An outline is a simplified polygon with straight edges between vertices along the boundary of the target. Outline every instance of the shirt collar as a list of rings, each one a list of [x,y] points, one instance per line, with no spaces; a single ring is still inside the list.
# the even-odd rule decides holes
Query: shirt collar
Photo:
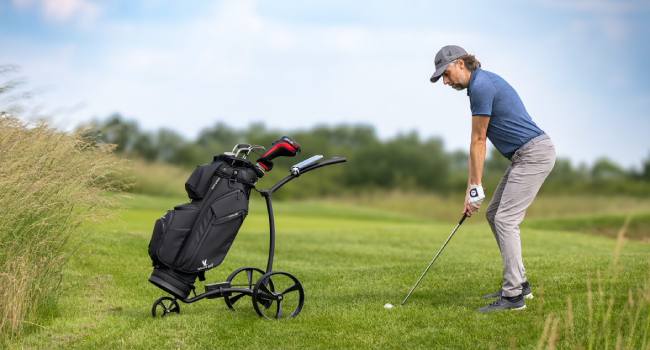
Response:
[[[476,78],[477,74],[481,69],[480,68],[476,68],[472,73],[471,71],[471,76],[468,84],[467,91],[467,95],[469,96],[471,92],[471,87],[473,82]]]

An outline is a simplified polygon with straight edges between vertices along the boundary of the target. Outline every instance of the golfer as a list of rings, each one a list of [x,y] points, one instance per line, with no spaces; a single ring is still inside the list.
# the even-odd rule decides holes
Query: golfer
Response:
[[[486,216],[501,253],[503,266],[503,282],[500,291],[483,296],[487,299],[498,298],[494,302],[480,309],[483,313],[510,309],[519,310],[526,308],[525,300],[533,297],[530,284],[527,279],[523,261],[519,226],[523,220],[526,212],[555,163],[555,150],[551,139],[535,124],[514,88],[498,75],[482,69],[479,61],[459,46],[449,45],[440,49],[435,57],[435,72],[430,80],[433,84],[442,77],[444,84],[460,91],[467,88],[472,116],[472,127],[470,148],[468,186],[463,211],[468,217],[478,211],[485,196],[481,181],[486,153],[486,138],[490,140],[496,149],[511,162],[495,190],[486,212]]]

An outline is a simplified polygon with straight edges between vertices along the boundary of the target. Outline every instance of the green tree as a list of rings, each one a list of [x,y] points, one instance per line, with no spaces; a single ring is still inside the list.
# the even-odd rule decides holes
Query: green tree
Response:
[[[120,114],[116,113],[108,117],[106,121],[98,126],[99,132],[99,139],[104,142],[117,145],[116,152],[127,154],[127,155],[132,153],[135,143],[140,133],[138,124],[135,121],[125,120]]]
[[[641,178],[645,181],[650,181],[650,153],[643,163],[641,173]]]
[[[177,164],[182,164],[182,159],[179,157],[178,152],[181,147],[185,146],[185,140],[176,132],[170,129],[159,129],[155,137],[156,141],[155,143],[158,151],[157,160]]]
[[[407,188],[414,189],[419,188],[431,190],[443,190],[446,184],[449,170],[449,160],[444,152],[442,142],[438,139],[430,139],[422,143],[415,131],[407,134],[402,134],[384,143],[378,143],[369,147],[360,147],[350,158],[350,165],[345,168],[345,180],[348,185],[359,188],[369,187],[386,188]]]
[[[240,143],[242,138],[241,133],[221,122],[219,122],[212,127],[204,129],[200,132],[196,142],[196,144],[211,152],[221,152],[232,149],[235,144]]]
[[[592,178],[596,181],[613,180],[617,180],[625,178],[626,174],[624,170],[619,166],[610,160],[606,158],[601,158],[596,161],[591,170],[591,174]]]
[[[489,175],[501,177],[505,171],[511,163],[511,161],[502,155],[496,148],[492,147],[486,160],[485,165],[485,172],[491,174]]]
[[[136,154],[149,161],[155,161],[158,157],[158,150],[157,146],[154,142],[153,137],[148,133],[142,133],[137,136],[133,144],[133,153]]]

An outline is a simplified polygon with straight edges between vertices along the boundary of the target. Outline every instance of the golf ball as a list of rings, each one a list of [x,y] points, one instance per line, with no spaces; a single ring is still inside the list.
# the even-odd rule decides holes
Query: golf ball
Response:
[[[387,302],[384,306],[385,309],[392,309],[394,306],[392,304],[388,303]]]

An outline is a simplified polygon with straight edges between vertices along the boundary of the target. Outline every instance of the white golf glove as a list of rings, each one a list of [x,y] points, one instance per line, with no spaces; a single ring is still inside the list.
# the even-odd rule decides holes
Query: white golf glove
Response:
[[[468,195],[468,200],[471,205],[477,208],[479,207],[485,198],[485,194],[482,185],[470,184]]]

